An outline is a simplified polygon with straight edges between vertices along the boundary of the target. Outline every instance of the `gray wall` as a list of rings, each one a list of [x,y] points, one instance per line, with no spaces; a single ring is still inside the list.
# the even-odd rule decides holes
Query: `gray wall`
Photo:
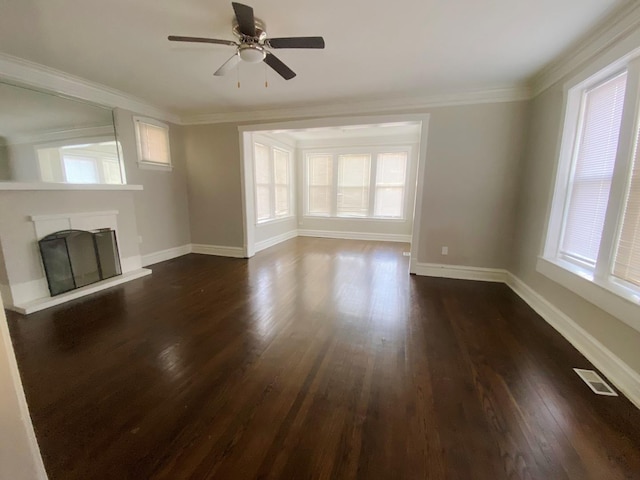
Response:
[[[548,212],[552,196],[558,159],[557,148],[561,133],[563,114],[563,92],[561,82],[534,99],[532,105],[527,152],[519,176],[519,196],[517,206],[518,215],[510,271],[522,280],[543,297],[567,315],[636,371],[640,373],[640,355],[638,351],[640,343],[640,333],[595,306],[581,297],[562,287],[536,271],[536,260],[542,252]]]
[[[0,144],[0,181],[7,181],[11,180],[11,171],[7,147],[4,145]]]
[[[431,113],[426,164],[425,186],[427,194],[423,210],[422,229],[419,262],[448,263],[482,267],[507,268],[515,218],[516,179],[522,152],[528,113],[528,101],[436,108],[417,113]],[[192,243],[238,247],[243,247],[241,172],[238,124],[228,124],[184,126],[185,149],[188,160],[189,197]],[[440,255],[441,245],[449,245],[449,257]]]
[[[506,268],[509,261],[515,220],[516,180],[523,150],[527,126],[528,102],[515,102],[439,108],[433,110],[429,125],[422,219],[418,261],[423,262],[495,268]],[[441,256],[441,246],[449,246],[449,256]]]
[[[237,124],[223,124],[219,125],[200,125],[184,127],[185,152],[188,159],[188,175],[191,230],[191,243],[222,246],[243,247],[243,236],[241,176],[241,161],[239,151],[239,137]]]
[[[190,244],[189,211],[187,192],[187,175],[182,126],[170,124],[170,142],[173,171],[142,169],[137,165],[137,154],[133,119],[134,113],[126,110],[116,109],[115,116],[117,135],[122,148],[128,184],[143,184],[144,190],[135,194],[134,201],[139,234],[142,238],[139,252],[143,255]]]

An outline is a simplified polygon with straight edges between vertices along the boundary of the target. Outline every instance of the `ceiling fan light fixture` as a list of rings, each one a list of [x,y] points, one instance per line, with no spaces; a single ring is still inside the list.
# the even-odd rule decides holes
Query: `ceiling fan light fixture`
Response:
[[[251,63],[258,63],[263,61],[266,55],[264,48],[259,45],[255,44],[244,44],[239,47],[239,55],[242,60]]]

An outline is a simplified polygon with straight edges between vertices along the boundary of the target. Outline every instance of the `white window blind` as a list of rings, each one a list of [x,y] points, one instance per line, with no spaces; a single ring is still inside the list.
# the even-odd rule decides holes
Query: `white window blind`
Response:
[[[613,274],[614,276],[640,287],[640,163],[638,150],[640,147],[640,128],[636,135],[636,143],[630,181],[626,199],[621,230],[617,245],[617,251],[614,263]]]
[[[255,142],[254,147],[255,177],[256,195],[256,216],[258,221],[264,220],[270,218],[271,214],[271,195],[270,191],[271,175],[271,171],[269,157],[269,147]]]
[[[593,267],[598,256],[616,156],[625,91],[627,74],[623,73],[612,79],[606,81],[585,92],[582,119],[576,147],[574,167],[570,185],[570,193],[566,207],[564,229],[559,253],[569,258]]]
[[[289,162],[290,154],[286,151],[278,149],[274,149],[274,174],[275,196],[275,214],[277,217],[289,215],[290,211],[290,185]]]
[[[138,135],[140,161],[154,163],[170,165],[170,153],[169,144],[168,127],[165,127],[145,122],[137,119],[136,124]]]
[[[371,155],[355,155],[339,155],[338,160],[337,208],[337,215],[345,217],[366,217],[369,213],[369,199],[370,177]]]
[[[399,152],[395,153],[383,153],[378,155],[377,166],[374,216],[381,217],[402,218],[404,213],[404,206],[406,175],[407,157],[407,152]]]
[[[332,155],[320,154],[313,154],[308,156],[308,213],[311,215],[320,215],[327,216],[331,215],[332,201],[333,169],[333,159]]]

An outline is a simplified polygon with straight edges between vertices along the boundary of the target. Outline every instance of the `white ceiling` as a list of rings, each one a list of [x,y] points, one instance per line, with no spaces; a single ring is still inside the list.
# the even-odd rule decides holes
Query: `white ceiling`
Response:
[[[318,0],[245,0],[266,23],[269,36],[324,35],[326,50],[279,50],[276,54],[299,75],[287,82],[268,69],[269,88],[264,88],[265,72],[264,64],[242,64],[239,71],[241,88],[236,88],[237,72],[220,79],[211,74],[234,53],[232,46],[179,44],[166,41],[169,34],[233,39],[230,28],[233,15],[230,2],[207,0],[0,0],[0,52],[40,63],[134,95],[154,105],[182,114],[193,114],[399,98],[455,93],[505,87],[521,84],[627,0]]]

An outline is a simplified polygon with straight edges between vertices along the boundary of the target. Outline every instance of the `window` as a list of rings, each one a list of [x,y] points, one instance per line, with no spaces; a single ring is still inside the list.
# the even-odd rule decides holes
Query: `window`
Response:
[[[140,166],[147,166],[154,168],[170,170],[171,166],[169,135],[169,127],[165,124],[149,118],[134,117],[138,157],[138,162]]]
[[[411,149],[407,147],[397,147],[391,148],[373,147],[361,152],[344,152],[337,149],[331,152],[305,152],[306,166],[306,215],[311,216],[354,218],[403,219],[406,200],[406,190],[408,162]]]
[[[101,141],[97,138],[91,139],[82,139],[88,143],[72,145],[36,147],[36,152],[40,173],[40,177],[43,182],[62,182],[78,184],[125,184],[125,173],[119,157],[119,145],[114,141]]]
[[[262,143],[254,142],[254,157],[256,208],[256,219],[258,223],[279,218],[292,216],[291,185],[291,153],[287,150]]]
[[[369,191],[370,179],[371,159],[371,155],[338,155],[337,205],[337,216],[346,217],[366,217],[369,213]]]
[[[640,77],[640,62],[634,59],[625,69],[618,66],[618,72],[604,71],[568,90],[565,125],[555,191],[543,258],[538,264],[538,270],[592,301],[616,316],[625,317],[630,305],[617,306],[619,301],[591,289],[587,284],[593,284],[636,304],[640,304],[640,165],[639,157],[640,121],[639,93]],[[576,275],[567,276],[562,270]]]
[[[333,175],[333,159],[331,155],[319,154],[320,155],[312,154],[307,157],[308,163],[308,211],[309,215],[329,216],[332,210]]]
[[[375,198],[375,205],[374,214],[378,217],[402,217],[405,193],[407,154],[406,152],[399,152],[395,153],[384,153],[379,156],[377,172]]]

